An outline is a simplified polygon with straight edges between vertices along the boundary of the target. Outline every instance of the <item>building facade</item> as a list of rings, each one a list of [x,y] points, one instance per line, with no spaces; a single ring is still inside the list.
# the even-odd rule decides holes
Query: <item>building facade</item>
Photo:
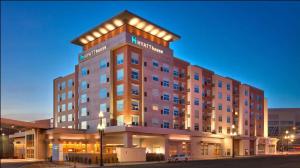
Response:
[[[173,154],[184,153],[189,154],[194,159],[209,157],[231,156],[233,152],[237,155],[250,155],[275,153],[276,139],[269,139],[266,131],[267,123],[267,106],[264,91],[231,78],[221,76],[208,69],[195,65],[175,57],[173,50],[169,47],[171,42],[178,40],[179,36],[155,24],[128,11],[125,11],[97,26],[71,41],[83,49],[78,55],[78,64],[74,66],[74,73],[54,79],[53,116],[53,122],[54,128],[46,131],[49,147],[47,153],[58,160],[63,159],[63,155],[74,152],[86,152],[95,153],[99,152],[99,136],[97,132],[99,121],[98,113],[103,111],[106,125],[104,143],[105,141],[105,153],[117,153],[125,149],[131,150],[144,149],[146,153],[163,153],[166,158]]]

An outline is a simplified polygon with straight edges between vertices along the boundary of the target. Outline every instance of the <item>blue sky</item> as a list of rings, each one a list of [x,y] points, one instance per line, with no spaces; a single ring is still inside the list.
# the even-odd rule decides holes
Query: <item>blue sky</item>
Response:
[[[295,2],[166,2],[32,2],[1,2],[1,107],[2,117],[30,120],[52,117],[53,104],[53,79],[74,72],[74,66],[77,62],[77,54],[81,51],[80,47],[74,45],[69,42],[82,33],[126,9],[166,28],[183,37],[171,45],[176,56],[212,70],[221,75],[231,77],[263,89],[271,107],[300,107],[300,3]]]

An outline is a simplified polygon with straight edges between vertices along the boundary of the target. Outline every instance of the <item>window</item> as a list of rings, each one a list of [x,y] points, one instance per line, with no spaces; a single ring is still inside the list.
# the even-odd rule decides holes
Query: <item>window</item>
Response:
[[[222,128],[221,125],[218,129],[218,133],[222,133]]]
[[[231,100],[230,95],[227,95],[227,99],[226,97],[227,101],[230,101]]]
[[[152,108],[152,110],[157,111],[158,110],[158,106],[157,105],[153,105]]]
[[[218,106],[218,110],[222,110],[222,104],[219,104]]]
[[[154,60],[152,62],[153,67],[157,68],[159,65],[158,61]]]
[[[66,111],[66,104],[62,104],[62,111]]]
[[[139,110],[139,101],[134,99],[132,99],[131,102],[132,110]]]
[[[169,124],[170,126],[169,122],[164,121],[163,124],[163,128],[169,128]]]
[[[170,111],[169,107],[164,107],[163,110],[163,115],[169,115],[169,111]]]
[[[173,89],[175,90],[179,90],[180,87],[179,84],[174,82],[173,85]]]
[[[123,84],[119,84],[118,86],[117,84],[117,96],[122,96],[124,93],[124,85]]]
[[[102,84],[107,82],[107,78],[106,74],[101,74],[100,77],[100,83]]]
[[[72,91],[68,91],[68,99],[72,99],[73,95]]]
[[[123,80],[124,76],[124,69],[118,69],[117,72],[117,80]]]
[[[132,52],[131,55],[131,63],[134,64],[139,64],[139,58],[137,53]]]
[[[100,98],[102,99],[107,97],[107,89],[105,88],[101,88],[100,91]]]
[[[228,82],[226,86],[228,91],[231,89],[229,88],[231,88],[229,83]]]
[[[200,124],[196,123],[194,125],[194,130],[197,131],[199,130],[199,125]]]
[[[87,101],[87,94],[82,94],[81,97],[81,103],[86,103]]]
[[[218,121],[221,122],[222,122],[222,116],[221,115],[218,117]]]
[[[231,110],[230,106],[227,106],[227,112],[231,112]]]
[[[73,121],[73,115],[72,114],[68,114],[68,121],[70,121],[68,122]]]
[[[169,94],[165,93],[163,95],[163,100],[169,101]]]
[[[82,121],[81,124],[81,129],[87,129],[87,121]]]
[[[86,107],[82,107],[81,110],[81,116],[87,116],[87,108]]]
[[[123,112],[124,106],[124,100],[117,100],[117,111],[121,112],[122,110]]]
[[[169,71],[169,66],[167,65],[163,65],[161,69],[161,71],[168,73]]]
[[[139,85],[133,84],[131,86],[131,91],[132,95],[139,95]]]
[[[221,88],[222,88],[222,81],[218,81],[218,87]]]
[[[174,68],[173,73],[174,76],[177,77],[179,76],[179,72],[177,68]]]
[[[194,101],[194,105],[197,105],[198,107],[199,103],[199,98],[195,98]]]
[[[61,112],[61,109],[59,104],[57,107],[57,111],[60,112]]]
[[[117,65],[123,64],[124,62],[124,54],[123,53],[119,53],[118,55],[117,53]]]
[[[107,112],[107,104],[106,103],[102,103],[101,105],[100,103],[100,112]]]
[[[167,87],[169,87],[169,81],[167,80],[163,80],[162,85],[162,86]]]
[[[86,67],[84,67],[81,69],[81,73],[82,77],[83,77],[88,75],[88,71]]]
[[[69,79],[68,82],[68,88],[72,88],[73,84],[73,80],[71,79]]]
[[[245,96],[248,96],[248,90],[245,90]]]
[[[227,115],[227,123],[230,123],[230,119],[231,120],[229,115],[228,117]]]
[[[246,99],[244,102],[245,106],[248,106],[248,101]]]
[[[61,121],[64,122],[66,121],[66,116],[64,115],[61,116]]]
[[[72,129],[73,128],[72,125],[71,125],[66,128]]]
[[[106,68],[107,67],[107,63],[106,59],[101,59],[100,62],[100,69]]]
[[[221,99],[222,99],[222,92],[218,92],[218,98]]]
[[[62,93],[61,97],[63,101],[64,100],[66,99],[66,93]]]
[[[66,82],[62,82],[61,85],[62,90],[64,90],[66,87]]]
[[[199,80],[199,73],[195,72],[194,75],[194,80]]]
[[[195,93],[199,93],[199,86],[197,85],[194,86],[194,91]]]
[[[175,104],[179,104],[180,100],[179,102],[179,98],[178,95],[174,95],[173,97],[173,101]]]
[[[61,120],[59,115],[57,118],[57,122],[60,123],[61,123]]]
[[[61,90],[61,84],[59,82],[57,85],[57,89],[60,90]]]
[[[135,69],[132,69],[131,74],[131,78],[135,80],[138,80],[139,76],[139,71]]]
[[[73,105],[71,101],[69,104],[68,102],[68,110],[72,110],[73,109]]]
[[[194,113],[196,115],[194,115],[196,119],[199,119],[199,110],[195,110]]]
[[[154,76],[154,74],[152,77],[153,81],[158,81],[159,80],[158,76]]]
[[[132,115],[132,125],[138,125],[139,121],[139,116],[137,115]]]
[[[82,81],[81,84],[81,90],[86,90],[88,86],[87,82],[86,81]]]
[[[231,132],[230,127],[227,127],[227,134],[231,134],[229,133]]]
[[[173,112],[174,117],[175,116],[179,116],[179,112],[178,108],[174,107]]]
[[[119,126],[124,125],[124,116],[123,115],[119,115],[118,117],[117,115],[117,125]]]

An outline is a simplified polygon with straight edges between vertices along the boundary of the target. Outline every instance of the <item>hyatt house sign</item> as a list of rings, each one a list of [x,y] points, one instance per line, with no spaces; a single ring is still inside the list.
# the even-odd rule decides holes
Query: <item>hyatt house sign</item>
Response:
[[[158,53],[163,54],[163,50],[159,49],[148,43],[147,43],[137,40],[136,36],[131,36],[131,41],[132,43],[140,46],[151,50]]]

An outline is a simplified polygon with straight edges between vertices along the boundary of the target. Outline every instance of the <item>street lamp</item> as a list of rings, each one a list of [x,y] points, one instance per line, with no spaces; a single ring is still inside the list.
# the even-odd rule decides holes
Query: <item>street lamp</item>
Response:
[[[97,128],[99,132],[100,140],[99,138],[100,142],[100,167],[104,166],[103,161],[103,136],[104,130],[106,126],[106,118],[105,120],[104,115],[102,111],[100,111],[99,114],[99,123],[97,127]]]
[[[284,139],[288,140],[287,141],[287,153],[288,155],[289,147],[289,142],[290,140],[293,144],[295,137],[295,135],[293,134],[289,134],[289,132],[287,129],[285,132],[286,136],[285,134]]]
[[[237,132],[235,130],[235,125],[230,126],[232,127],[232,134],[231,132],[232,140],[232,158],[236,157],[235,156],[234,149],[234,137],[237,136]]]

